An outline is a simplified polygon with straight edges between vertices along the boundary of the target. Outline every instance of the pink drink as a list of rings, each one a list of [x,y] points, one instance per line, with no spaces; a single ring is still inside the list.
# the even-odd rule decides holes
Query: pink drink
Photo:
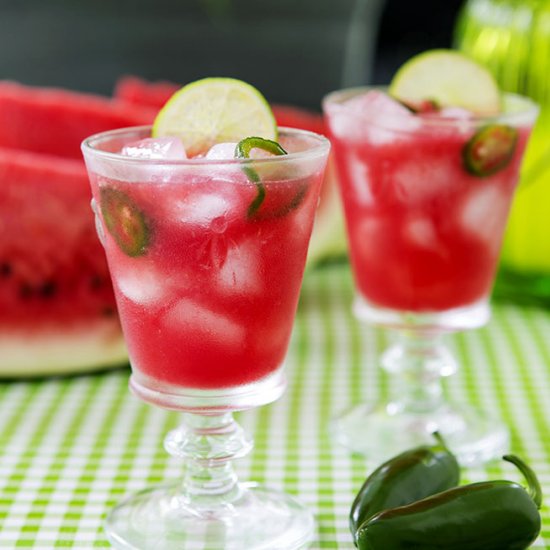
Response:
[[[95,202],[101,215],[105,246],[121,319],[135,377],[141,385],[158,388],[173,386],[195,389],[229,388],[257,382],[278,371],[286,353],[297,303],[324,163],[317,152],[304,166],[297,154],[257,161],[253,165],[265,189],[265,198],[259,208],[251,214],[251,206],[260,192],[238,163],[231,161],[210,161],[198,159],[179,163],[130,161],[116,173],[107,161],[88,162]],[[110,200],[116,202],[115,210],[128,212],[143,247],[136,255],[128,254],[108,229],[105,205]],[[304,135],[298,132],[292,137],[280,137],[289,152],[306,148]],[[121,133],[121,139],[105,145],[105,149],[117,152],[126,137]]]
[[[503,115],[497,119],[480,121],[457,109],[437,114],[416,115],[381,92],[372,91],[358,96],[333,95],[325,104],[341,181],[341,188],[346,215],[353,268],[357,286],[364,299],[373,306],[410,312],[436,312],[472,305],[486,298],[491,288],[509,208],[516,184],[521,160],[531,128],[532,120],[521,120],[521,115]],[[480,176],[467,171],[464,149],[478,130],[492,124],[511,127],[517,140],[510,157],[502,168],[492,174]]]

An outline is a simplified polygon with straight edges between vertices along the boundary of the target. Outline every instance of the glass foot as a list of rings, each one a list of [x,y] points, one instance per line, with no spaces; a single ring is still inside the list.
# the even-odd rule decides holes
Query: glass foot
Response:
[[[335,439],[350,450],[364,455],[370,460],[380,463],[406,450],[419,445],[436,443],[431,435],[435,431],[439,431],[449,447],[463,466],[475,466],[493,459],[499,458],[509,450],[509,434],[507,428],[496,419],[469,408],[461,406],[459,410],[446,405],[428,414],[404,412],[391,403],[374,407],[363,405],[354,408],[333,421],[332,430]]]
[[[312,538],[315,523],[312,514],[304,507],[286,494],[249,484],[239,485],[240,495],[229,503],[217,508],[191,509],[180,494],[181,482],[145,490],[130,497],[113,509],[106,520],[106,532],[111,543],[117,549],[148,550],[294,550],[306,547]]]

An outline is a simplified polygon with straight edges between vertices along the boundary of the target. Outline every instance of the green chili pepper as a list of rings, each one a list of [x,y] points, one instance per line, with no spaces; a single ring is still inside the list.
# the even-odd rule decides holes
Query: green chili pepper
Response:
[[[435,433],[438,444],[433,446],[423,446],[404,452],[382,464],[367,478],[352,504],[349,523],[351,532],[354,536],[359,526],[371,517],[384,510],[408,504],[456,486],[459,482],[460,470],[456,459],[452,453],[448,450],[439,434]]]
[[[475,134],[465,145],[462,152],[463,162],[467,171],[475,176],[482,177],[487,177],[492,175],[506,167],[513,158],[518,139],[518,133],[517,129],[506,125],[489,125],[478,130]]]
[[[541,520],[539,510],[542,498],[540,486],[535,474],[521,459],[508,454],[504,459],[514,464],[524,475],[529,487],[528,492],[520,484],[503,480],[476,483],[450,489],[405,506],[383,511],[363,523],[356,533],[356,542],[360,550],[522,550],[530,546],[540,532]]]
[[[134,257],[140,256],[145,254],[151,239],[151,225],[145,214],[133,200],[133,199],[124,192],[115,188],[103,187],[100,191],[100,207],[106,227],[122,251],[129,256]]]
[[[286,150],[281,147],[280,144],[274,141],[253,136],[242,140],[236,145],[235,152],[235,158],[246,159],[250,158],[250,151],[255,148],[261,149],[277,156],[288,154]],[[265,198],[266,192],[265,187],[256,171],[252,167],[244,165],[243,170],[247,176],[257,187],[257,196],[250,205],[248,211],[248,217],[252,217],[261,206]]]

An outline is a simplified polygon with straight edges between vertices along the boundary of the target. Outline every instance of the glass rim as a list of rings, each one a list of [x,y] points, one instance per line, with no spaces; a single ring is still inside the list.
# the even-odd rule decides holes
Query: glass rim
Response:
[[[478,127],[484,125],[494,123],[508,123],[516,125],[534,123],[540,110],[539,105],[529,97],[519,94],[508,92],[501,92],[502,98],[524,108],[494,115],[482,116],[475,116],[471,118],[426,116],[420,117],[423,128],[435,127],[462,126]],[[364,113],[352,112],[345,106],[345,101],[361,93],[376,90],[388,93],[388,86],[359,86],[335,90],[325,95],[322,100],[323,109],[327,114],[327,106],[345,115],[351,113],[354,117],[367,121],[376,126],[387,127],[379,121],[373,122]],[[418,131],[418,129],[412,130],[403,129],[402,132]],[[394,128],[396,123],[387,125]]]
[[[278,127],[279,135],[284,134],[294,136],[300,136],[314,140],[317,144],[307,149],[282,155],[260,158],[208,159],[204,157],[196,158],[168,159],[153,159],[134,157],[102,150],[96,146],[110,139],[138,133],[152,129],[152,125],[142,125],[109,130],[94,134],[84,139],[81,144],[83,154],[87,153],[99,159],[111,161],[138,165],[179,166],[231,165],[250,164],[282,163],[300,160],[309,160],[322,157],[328,154],[331,146],[329,139],[322,135],[311,131],[287,127]]]

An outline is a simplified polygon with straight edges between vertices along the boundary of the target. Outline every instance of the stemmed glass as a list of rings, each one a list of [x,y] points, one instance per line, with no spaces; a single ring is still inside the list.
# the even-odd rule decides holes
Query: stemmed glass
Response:
[[[232,412],[274,402],[284,391],[285,379],[282,367],[292,329],[318,195],[330,143],[318,134],[281,128],[279,140],[289,155],[251,160],[169,159],[152,160],[121,155],[121,147],[150,136],[148,126],[101,133],[85,140],[82,147],[91,184],[98,232],[105,248],[132,368],[130,386],[137,396],[152,405],[183,412],[183,424],[165,437],[166,452],[185,461],[184,480],[144,490],[124,500],[108,515],[105,529],[114,547],[128,549],[296,549],[309,542],[315,524],[310,511],[284,493],[237,481],[232,461],[249,453],[253,444],[233,418]]]
[[[394,330],[398,340],[381,356],[382,367],[392,374],[389,402],[356,406],[335,420],[333,427],[335,437],[347,447],[375,459],[383,459],[411,446],[432,441],[431,434],[438,429],[463,464],[475,464],[500,455],[509,445],[508,429],[487,411],[477,411],[462,403],[451,403],[444,398],[441,379],[454,373],[458,364],[442,340],[444,334],[483,326],[491,316],[488,302],[506,221],[526,143],[538,112],[536,105],[524,98],[506,94],[504,114],[493,117],[473,117],[459,109],[448,109],[443,116],[415,114],[390,98],[380,89],[349,89],[335,92],[325,97],[323,107],[331,133],[340,180],[356,294],[353,309],[359,319]]]

